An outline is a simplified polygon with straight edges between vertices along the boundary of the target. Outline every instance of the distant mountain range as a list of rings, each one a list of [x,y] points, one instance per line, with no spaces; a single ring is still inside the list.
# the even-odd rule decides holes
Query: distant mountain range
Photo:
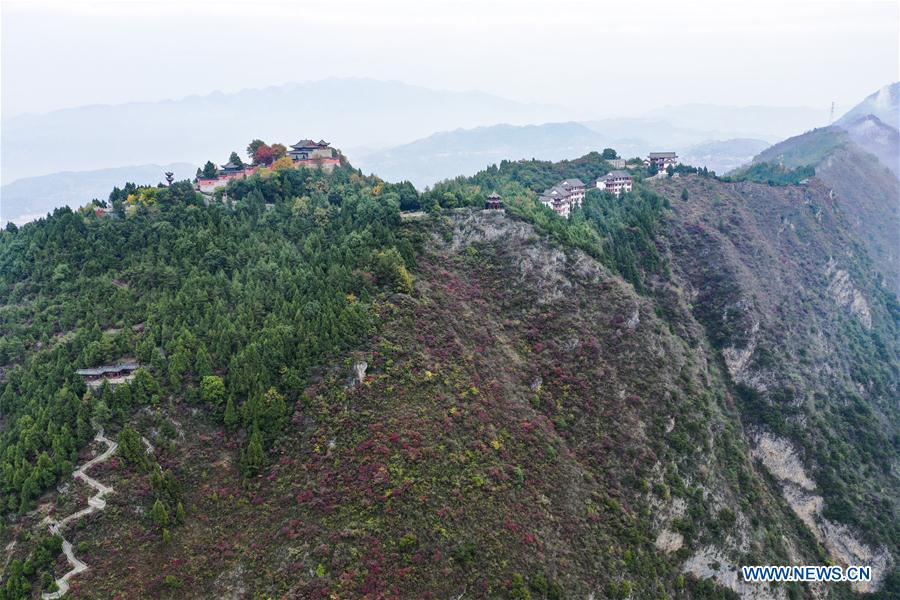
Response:
[[[724,174],[747,163],[757,154],[771,145],[767,141],[749,138],[737,138],[725,140],[713,140],[691,146],[680,152],[680,160],[687,164],[698,167],[705,167],[719,174]]]
[[[356,146],[387,146],[406,142],[438,131],[506,122],[516,124],[564,120],[571,117],[560,107],[522,103],[477,91],[461,92],[434,90],[397,82],[362,79],[330,79],[315,82],[246,90],[227,94],[219,92],[169,101],[87,106],[34,115],[24,115],[2,120],[2,184],[23,177],[62,171],[88,170],[131,164],[186,162],[196,163],[224,160],[232,150],[242,153],[251,139],[258,138],[271,142],[293,143],[302,138],[324,138],[346,151]]]
[[[351,162],[366,172],[372,172],[389,181],[408,180],[421,189],[443,179],[474,172],[505,159],[512,160],[535,158],[554,161],[581,156],[593,150],[602,149],[605,137],[577,122],[519,126],[505,124],[436,133],[410,143],[356,157],[350,156]]]
[[[748,162],[770,144],[763,140],[742,138],[719,140],[709,139],[718,132],[692,130],[673,126],[663,121],[648,121],[640,119],[608,119],[583,123],[572,122],[517,126],[507,124],[442,132],[397,147],[349,157],[354,165],[390,181],[408,180],[421,189],[442,180],[481,169],[504,160],[537,159],[556,161],[578,157],[611,146],[623,157],[644,156],[653,150],[675,150],[686,162],[722,173]]]
[[[24,215],[41,215],[61,204],[80,205],[127,181],[156,182],[163,165],[177,162],[188,177],[204,161],[224,162],[230,150],[242,152],[251,138],[292,143],[295,137],[325,138],[346,153],[352,164],[389,180],[409,180],[421,188],[443,179],[471,172],[504,159],[537,158],[557,161],[612,146],[624,157],[642,156],[653,150],[676,150],[685,162],[723,173],[747,163],[770,143],[803,132],[824,121],[822,110],[799,107],[734,107],[694,104],[666,107],[643,116],[573,122],[571,112],[562,107],[523,103],[480,92],[454,92],[368,79],[330,79],[226,94],[220,92],[168,101],[78,107],[40,115],[23,115],[2,121],[2,179],[14,183],[2,187],[3,218],[21,220]],[[896,169],[896,145],[891,140],[891,124],[897,121],[897,83],[868,97],[839,121],[854,141]],[[858,120],[871,113],[873,119]]]
[[[177,180],[193,178],[197,167],[187,163],[176,163],[164,165],[142,165],[81,172],[64,172],[30,178],[23,178],[0,188],[0,225],[10,221],[20,224],[42,217],[57,207],[68,205],[74,208],[86,204],[95,198],[106,199],[114,186],[122,187],[126,182],[152,185],[164,181],[164,172],[171,171]]]
[[[0,183],[9,183],[20,178],[64,171],[92,170],[134,164],[221,161],[233,150],[241,152],[253,138],[290,143],[305,137],[324,138],[350,155],[406,144],[437,132],[507,123],[517,125],[583,120],[586,116],[558,106],[520,102],[477,91],[460,92],[430,89],[398,82],[367,79],[330,79],[228,93],[216,92],[166,101],[84,106],[41,114],[25,114],[2,120]],[[823,110],[804,108],[687,105],[668,107],[642,118],[593,120],[585,125],[612,140],[652,140],[655,144],[683,147],[705,141],[749,137],[773,142],[824,123]]]

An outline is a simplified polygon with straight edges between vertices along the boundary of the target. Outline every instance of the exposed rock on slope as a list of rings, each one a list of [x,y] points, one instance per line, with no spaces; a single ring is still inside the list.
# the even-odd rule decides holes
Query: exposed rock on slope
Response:
[[[722,356],[737,387],[744,422],[760,431],[754,453],[781,484],[785,499],[836,560],[845,564],[869,561],[878,565],[880,582],[889,574],[897,554],[896,514],[900,485],[892,470],[891,440],[896,436],[898,379],[897,308],[895,295],[882,287],[844,214],[844,203],[816,178],[806,185],[781,187],[750,183],[725,183],[691,176],[679,179],[659,180],[654,185],[671,200],[673,211],[668,248],[674,275]],[[682,188],[689,190],[689,201],[678,200]],[[795,445],[805,450],[801,458],[791,450]],[[843,449],[839,459],[833,452],[836,445]]]
[[[860,323],[867,329],[872,329],[872,318],[870,310],[865,298],[862,294],[853,284],[847,271],[837,267],[837,260],[831,259],[826,268],[826,272],[829,278],[828,291],[834,300],[840,305],[848,308],[849,312],[859,319]]]
[[[882,546],[874,550],[868,545],[859,541],[849,527],[835,523],[822,516],[824,500],[817,492],[816,485],[807,475],[801,461],[792,445],[787,440],[763,433],[757,436],[753,454],[779,482],[786,500],[796,514],[825,547],[833,558],[843,565],[867,565],[873,568],[874,576],[872,581],[854,583],[852,587],[859,592],[876,591],[890,571],[893,561],[888,550]]]

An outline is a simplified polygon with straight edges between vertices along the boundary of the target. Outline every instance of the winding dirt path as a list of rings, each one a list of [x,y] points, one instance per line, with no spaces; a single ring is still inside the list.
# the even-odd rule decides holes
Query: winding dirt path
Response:
[[[73,478],[81,480],[96,490],[96,494],[89,498],[87,507],[66,517],[58,522],[48,518],[50,533],[62,536],[62,530],[70,523],[96,511],[103,510],[106,505],[105,496],[112,492],[113,488],[105,485],[87,475],[86,471],[95,465],[105,461],[117,450],[119,444],[106,438],[102,430],[93,438],[99,442],[107,444],[107,449],[102,453],[82,465],[73,472]],[[68,579],[88,569],[88,566],[74,555],[71,543],[63,537],[63,551],[68,561],[73,568],[55,581],[59,589],[55,592],[42,594],[42,600],[52,600],[60,598],[66,594],[69,588]]]

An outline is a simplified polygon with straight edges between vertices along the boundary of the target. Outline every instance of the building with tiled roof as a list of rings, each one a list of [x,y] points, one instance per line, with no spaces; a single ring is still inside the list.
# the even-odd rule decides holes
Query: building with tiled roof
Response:
[[[676,167],[679,163],[676,152],[651,152],[644,161],[645,166],[649,167],[652,163],[660,171],[665,171],[668,166]]]
[[[333,150],[328,142],[321,140],[318,143],[310,139],[303,139],[292,145],[291,145],[287,155],[296,161],[307,160],[318,158],[333,158]]]
[[[585,184],[577,178],[564,180],[543,193],[539,198],[540,202],[561,216],[568,217],[572,209],[577,206],[581,206],[585,195]]]
[[[340,164],[340,159],[336,154],[335,150],[324,140],[315,141],[311,139],[302,139],[295,144],[291,145],[287,155],[299,166],[316,167],[330,170]]]
[[[633,185],[633,181],[631,176],[627,171],[621,170],[614,170],[601,177],[596,180],[595,185],[597,189],[608,191],[618,197],[625,192],[631,192]]]

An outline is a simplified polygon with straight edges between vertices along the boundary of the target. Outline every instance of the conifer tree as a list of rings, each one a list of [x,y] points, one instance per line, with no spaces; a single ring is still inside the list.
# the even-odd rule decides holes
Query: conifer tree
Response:
[[[246,475],[250,476],[257,475],[264,462],[265,457],[262,445],[262,438],[258,428],[254,428],[247,447],[244,454],[244,467]]]
[[[199,377],[204,377],[212,374],[213,370],[212,361],[205,345],[201,343],[197,350],[194,366],[194,370]]]
[[[232,396],[228,396],[224,414],[224,423],[228,429],[233,429],[240,419],[234,404],[234,400]]]
[[[151,510],[151,518],[156,525],[162,528],[166,527],[169,522],[169,518],[168,511],[164,503],[159,499],[157,499],[154,504]]]

